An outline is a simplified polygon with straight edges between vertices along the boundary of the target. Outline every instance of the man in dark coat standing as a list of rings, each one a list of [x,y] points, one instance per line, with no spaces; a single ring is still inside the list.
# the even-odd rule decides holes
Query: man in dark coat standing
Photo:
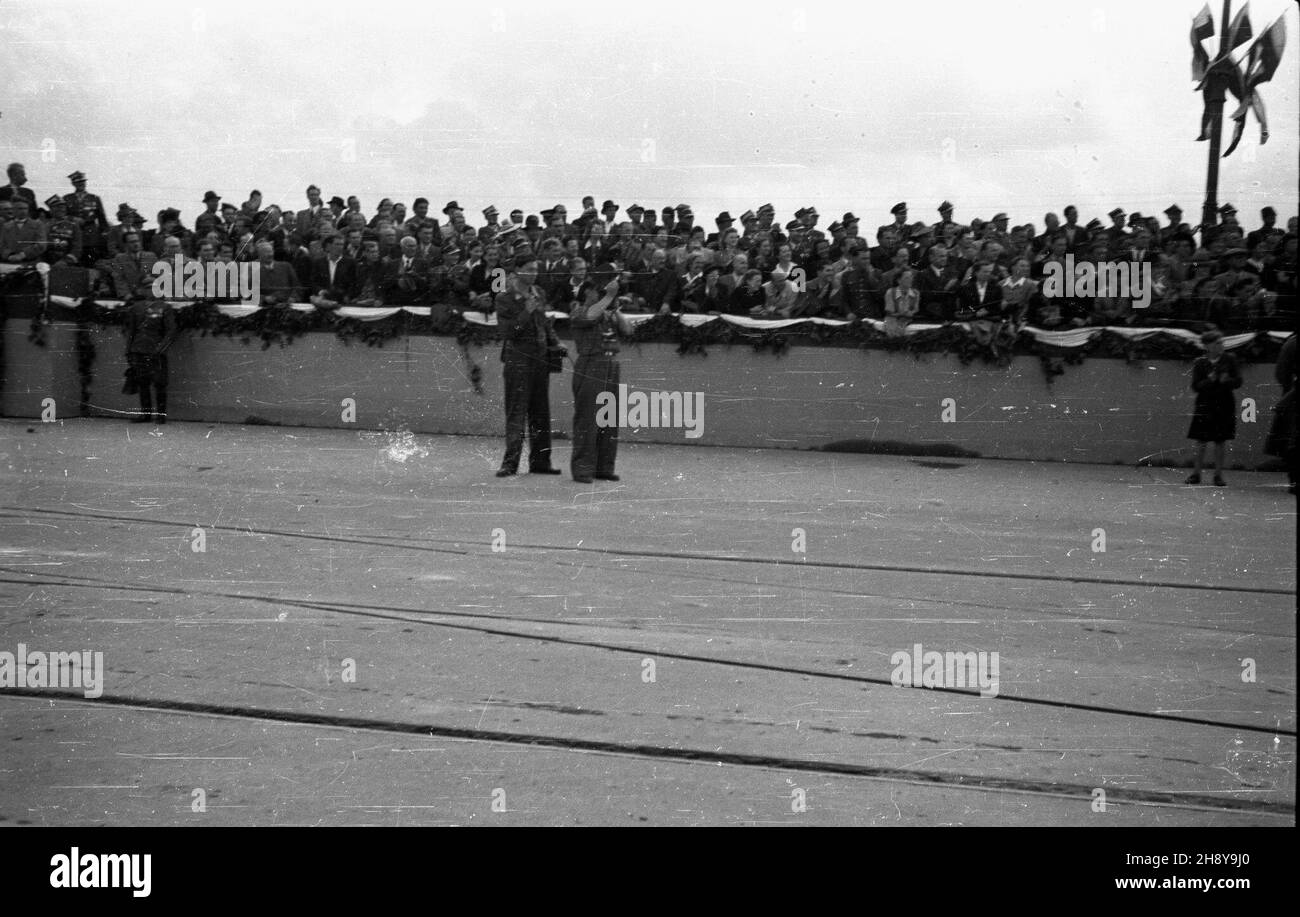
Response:
[[[546,296],[537,285],[538,262],[530,259],[518,264],[506,291],[497,295],[496,308],[503,347],[505,413],[506,417],[506,452],[496,477],[504,477],[516,475],[522,453],[524,431],[527,426],[530,441],[529,472],[540,474],[561,474],[551,463],[551,449],[548,348],[559,344],[546,313]]]

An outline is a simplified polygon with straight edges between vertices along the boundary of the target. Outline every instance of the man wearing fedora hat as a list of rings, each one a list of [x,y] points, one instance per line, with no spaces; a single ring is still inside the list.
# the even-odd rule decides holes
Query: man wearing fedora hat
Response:
[[[708,235],[705,243],[707,247],[715,248],[719,246],[722,238],[725,234],[733,225],[734,221],[729,212],[723,210],[715,219],[715,224],[717,227],[717,231]]]
[[[1176,204],[1172,204],[1162,212],[1168,217],[1169,221],[1167,226],[1161,228],[1161,243],[1166,243],[1176,234],[1187,228],[1182,221],[1182,209]]]
[[[92,263],[102,257],[105,252],[105,235],[109,226],[102,202],[98,195],[86,191],[87,178],[82,171],[75,171],[68,176],[75,190],[63,196],[67,209],[67,217],[77,222],[83,246],[84,259],[86,263]]]
[[[195,232],[201,238],[212,232],[218,232],[224,235],[226,227],[219,209],[221,198],[215,191],[210,190],[205,193],[203,200],[206,209],[195,219]]]

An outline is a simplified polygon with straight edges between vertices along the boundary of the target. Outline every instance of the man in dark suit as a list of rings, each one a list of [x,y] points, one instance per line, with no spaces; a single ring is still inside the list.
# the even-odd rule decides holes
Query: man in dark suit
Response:
[[[506,451],[496,477],[508,477],[518,473],[526,430],[530,441],[529,472],[536,474],[561,474],[560,470],[552,467],[550,423],[548,349],[559,344],[550,322],[546,317],[546,298],[536,284],[538,263],[527,259],[517,265],[507,290],[499,294],[496,301],[500,337],[503,341],[504,387],[506,423]]]
[[[429,278],[431,265],[417,254],[418,244],[415,238],[405,235],[400,242],[400,254],[387,260],[383,284],[383,297],[386,304],[395,306],[416,304],[426,301],[429,290]]]
[[[344,253],[345,238],[337,233],[328,240],[325,254],[313,261],[311,266],[310,287],[313,292],[311,300],[315,305],[328,307],[345,303],[353,296],[357,278],[356,261]]]
[[[298,278],[292,266],[286,262],[274,260],[274,246],[269,242],[257,242],[255,248],[258,260],[257,270],[260,276],[260,306],[286,306],[298,300],[300,295],[300,286]]]
[[[938,322],[951,321],[956,310],[957,292],[960,282],[960,274],[949,265],[949,250],[939,244],[929,249],[927,256],[928,265],[917,273],[914,284],[920,295],[920,315],[927,319]]]
[[[735,223],[729,212],[725,211],[718,215],[715,221],[717,228],[717,232],[709,234],[705,243],[707,247],[716,248],[720,248],[722,239]]]
[[[316,185],[312,184],[306,190],[309,206],[297,212],[296,224],[303,236],[308,237],[316,231],[319,217],[323,213],[330,213],[322,199],[321,191]]]
[[[0,188],[0,200],[8,200],[12,201],[20,198],[28,201],[29,214],[31,218],[38,218],[40,213],[37,203],[35,193],[29,188],[24,187],[27,180],[24,166],[20,163],[11,163],[7,169],[9,183]]]
[[[993,264],[987,261],[982,261],[977,264],[974,275],[970,281],[961,287],[958,298],[958,311],[956,317],[959,321],[986,319],[1000,319],[1002,314],[1001,286],[992,280]]]
[[[637,277],[633,292],[640,300],[639,304],[646,312],[668,312],[676,299],[677,274],[667,263],[666,251],[655,249],[651,254],[647,270]]]
[[[1068,205],[1063,212],[1066,222],[1060,229],[1067,242],[1067,253],[1078,252],[1086,249],[1088,242],[1088,233],[1085,228],[1077,224],[1078,214],[1077,209],[1072,205]]]
[[[26,197],[19,196],[10,200],[14,218],[0,227],[0,259],[7,263],[30,264],[40,260],[47,247],[48,238],[46,227],[43,221],[32,217]]]

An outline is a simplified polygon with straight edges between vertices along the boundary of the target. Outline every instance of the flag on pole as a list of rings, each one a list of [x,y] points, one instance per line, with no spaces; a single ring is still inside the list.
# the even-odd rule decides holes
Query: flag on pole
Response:
[[[1260,145],[1266,144],[1269,135],[1265,107],[1259,94],[1256,90],[1258,86],[1271,80],[1277,69],[1285,46],[1284,20],[1280,18],[1266,30],[1249,50],[1245,63],[1245,72],[1237,71],[1236,81],[1230,82],[1229,88],[1241,102],[1231,116],[1235,126],[1232,140],[1222,157],[1226,157],[1235,150],[1242,136],[1248,112],[1253,111],[1260,124]]]
[[[1209,63],[1209,58],[1201,43],[1206,39],[1214,35],[1215,29],[1211,12],[1207,3],[1194,19],[1192,24],[1190,37],[1193,50],[1192,79],[1199,82],[1205,78]]]
[[[1249,3],[1246,3],[1231,20],[1228,31],[1228,43],[1224,53],[1229,52],[1248,41],[1252,38],[1253,34],[1249,16]]]

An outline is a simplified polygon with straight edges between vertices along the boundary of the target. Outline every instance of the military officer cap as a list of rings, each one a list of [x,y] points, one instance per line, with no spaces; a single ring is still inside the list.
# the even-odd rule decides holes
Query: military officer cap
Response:
[[[1108,215],[1113,219],[1118,217],[1122,217],[1125,215],[1125,211],[1119,207],[1115,207]]]
[[[1094,217],[1085,227],[1085,229],[1090,232],[1094,232],[1103,228],[1102,222],[1098,219]]]
[[[733,223],[734,221],[729,212],[723,211],[716,216],[715,222],[719,224],[726,223]]]
[[[646,210],[640,205],[635,203],[625,210],[629,216],[633,214],[643,214]]]
[[[58,194],[53,195],[44,202],[47,207],[62,206],[66,204]]]
[[[457,201],[453,200],[448,203],[442,210],[443,214],[450,215],[453,211],[462,209]]]
[[[989,221],[995,223],[1008,221],[1009,219],[1008,215],[1004,212],[999,212]]]
[[[545,220],[549,222],[555,213],[554,208],[549,208],[541,211],[541,217]]]
[[[691,208],[686,204],[682,203],[677,205],[675,209],[678,214],[691,213]]]
[[[851,212],[846,212],[843,216],[841,222],[846,229],[850,225],[859,223],[861,221]]]
[[[802,224],[799,219],[794,219],[786,224],[785,229],[791,231],[798,230],[803,228]]]
[[[939,213],[952,212],[955,206],[949,201],[945,200],[937,208]]]
[[[835,233],[840,231],[844,228],[839,221],[835,221],[830,224],[827,228],[831,233]]]
[[[795,221],[791,221],[794,222],[800,220],[808,214],[808,209],[801,207],[794,212]]]
[[[1174,204],[1164,210],[1163,213],[1168,216],[1172,217],[1175,215],[1181,215],[1183,211],[1178,205]]]
[[[809,207],[806,211],[806,215],[812,217],[819,217],[820,215],[815,207]]]
[[[770,213],[775,213],[775,208],[771,203],[767,203],[760,206],[757,211],[759,214]]]
[[[494,205],[489,205],[489,207],[485,208],[482,212],[485,217],[490,217],[498,215],[498,212]]]
[[[748,210],[740,216],[739,220],[744,224],[757,221],[757,217],[753,210]]]
[[[1229,203],[1225,203],[1222,207],[1219,208],[1219,213],[1225,215],[1237,213],[1237,209]]]
[[[907,212],[907,206],[906,202],[898,202],[890,210],[891,214],[898,215]]]
[[[67,176],[73,184],[85,182],[86,181],[86,177],[84,173],[80,171],[75,171]]]

